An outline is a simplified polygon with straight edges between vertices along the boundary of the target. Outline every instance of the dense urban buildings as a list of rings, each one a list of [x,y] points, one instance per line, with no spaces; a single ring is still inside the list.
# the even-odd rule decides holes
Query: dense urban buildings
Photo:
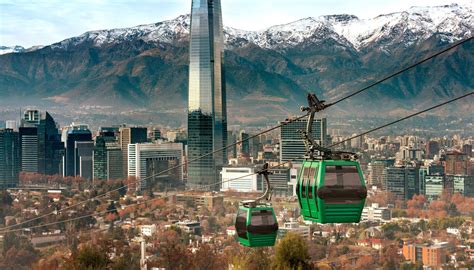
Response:
[[[220,0],[192,0],[190,31],[189,70],[188,130],[188,160],[193,160],[227,145],[227,126],[226,103],[226,94],[224,74],[224,39],[221,8]],[[219,176],[219,168],[226,164],[227,156],[225,149],[188,164],[188,187],[193,188],[217,183]],[[206,188],[218,190],[220,186],[214,185]]]

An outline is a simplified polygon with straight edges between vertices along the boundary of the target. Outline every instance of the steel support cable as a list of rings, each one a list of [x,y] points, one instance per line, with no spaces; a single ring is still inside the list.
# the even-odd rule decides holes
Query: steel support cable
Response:
[[[249,140],[293,122],[305,117],[309,114],[305,114],[289,120],[285,121],[278,125],[265,130],[240,141],[238,141],[203,155],[162,171],[158,173],[138,180],[134,182],[98,195],[94,197],[61,209],[58,212],[64,211],[86,203],[87,201],[97,199],[106,196],[112,192],[121,190],[134,184],[137,184],[148,179],[153,178],[170,171],[214,154]],[[340,102],[367,90],[387,80],[397,76],[421,64],[461,45],[471,40],[474,37],[469,37],[441,51],[427,57],[422,60],[383,78],[334,102],[327,104],[326,108],[334,105]],[[57,213],[54,211],[49,213],[48,213],[20,223],[8,226],[0,230],[0,232],[3,230],[19,226]],[[328,147],[335,146],[333,145]]]
[[[340,144],[353,139],[367,134],[381,129],[400,122],[421,114],[440,107],[469,96],[474,95],[474,91],[452,99],[447,101],[417,112],[406,116],[397,120],[388,123],[378,127],[349,138],[337,143],[333,144],[327,147],[333,147]],[[65,220],[61,221],[58,221],[41,225],[37,225],[28,227],[11,230],[4,230],[0,231],[0,233],[3,233],[19,231],[35,228],[49,226],[58,224],[77,220],[114,211],[118,211],[116,209],[112,209],[104,211],[90,214]],[[202,186],[203,187],[210,187],[224,183],[233,181],[254,175],[254,174],[258,174],[258,170],[257,172],[235,178],[226,180],[224,181]],[[125,208],[140,204],[149,202],[160,199],[165,199],[172,196],[171,194],[167,196],[161,197],[146,201],[147,202],[138,202],[138,203],[125,206]],[[281,167],[281,166],[293,161],[296,159],[292,159],[292,160],[281,162],[276,165],[267,168],[266,170]]]

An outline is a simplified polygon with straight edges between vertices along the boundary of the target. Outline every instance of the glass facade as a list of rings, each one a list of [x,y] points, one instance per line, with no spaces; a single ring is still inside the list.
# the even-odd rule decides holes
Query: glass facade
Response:
[[[226,97],[223,61],[224,52],[223,41],[223,30],[220,0],[192,0],[189,60],[189,89],[188,112],[188,160],[193,160],[203,155],[224,147],[227,143]],[[190,163],[188,167],[188,188],[197,188],[218,182],[218,168],[226,163],[227,156],[226,151],[221,151],[215,154]],[[218,190],[218,186],[212,188]]]
[[[280,161],[283,162],[288,161],[299,162],[303,161],[306,150],[302,134],[300,131],[306,131],[307,119],[301,119],[284,125],[280,129]],[[325,138],[327,138],[327,125],[326,118],[319,119],[314,119],[313,121],[312,132],[313,138],[318,144],[322,145],[326,145]],[[283,124],[283,122],[279,124]]]
[[[20,159],[19,150],[19,135],[11,129],[0,129],[0,189],[4,189],[17,186],[19,182]]]

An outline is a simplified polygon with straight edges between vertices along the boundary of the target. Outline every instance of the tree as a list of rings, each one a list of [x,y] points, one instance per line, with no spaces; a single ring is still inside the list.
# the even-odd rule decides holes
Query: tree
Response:
[[[383,269],[390,270],[394,270],[398,269],[399,265],[403,260],[402,256],[398,253],[398,249],[396,246],[392,245],[391,246],[385,247],[382,252],[381,260],[383,263]]]
[[[158,236],[159,246],[158,245],[159,260],[160,266],[165,268],[169,270],[180,269],[184,269],[188,268],[189,264],[189,252],[184,244],[180,241],[179,236],[177,231],[173,230],[166,230]]]
[[[275,255],[273,259],[272,266],[273,269],[309,269],[310,267],[308,250],[307,245],[303,238],[296,234],[289,232],[285,236],[275,247]]]
[[[391,240],[393,240],[395,237],[395,233],[401,231],[401,227],[396,223],[387,223],[382,226],[382,230],[385,237]]]
[[[99,270],[106,269],[111,262],[107,254],[108,254],[107,250],[99,247],[87,244],[81,247],[77,253],[73,255],[70,262],[66,264],[66,268],[73,270],[90,269]]]

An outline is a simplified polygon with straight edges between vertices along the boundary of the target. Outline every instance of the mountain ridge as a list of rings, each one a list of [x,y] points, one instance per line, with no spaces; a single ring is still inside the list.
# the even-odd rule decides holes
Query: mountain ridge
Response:
[[[437,51],[460,39],[471,36],[474,27],[472,9],[457,5],[412,8],[406,11],[382,15],[369,19],[361,19],[348,14],[311,17],[257,31],[249,31],[225,27],[226,54],[225,58],[229,108],[232,113],[242,118],[254,117],[259,113],[256,108],[268,109],[275,117],[293,112],[305,102],[305,93],[314,91],[326,99],[333,99]],[[0,55],[0,95],[7,97],[33,97],[65,104],[111,105],[128,107],[139,106],[176,111],[180,118],[186,106],[187,94],[187,52],[189,28],[189,15],[182,15],[172,20],[126,28],[91,31],[35,50]],[[370,93],[371,97],[387,103],[382,109],[362,98],[355,98],[339,109],[339,113],[365,113],[364,108],[372,108],[376,113],[381,109],[396,111],[402,106],[411,106],[416,102],[424,102],[458,94],[473,88],[473,71],[468,67],[472,58],[472,44],[467,44],[433,61],[430,69],[425,65],[380,86],[380,90]]]

